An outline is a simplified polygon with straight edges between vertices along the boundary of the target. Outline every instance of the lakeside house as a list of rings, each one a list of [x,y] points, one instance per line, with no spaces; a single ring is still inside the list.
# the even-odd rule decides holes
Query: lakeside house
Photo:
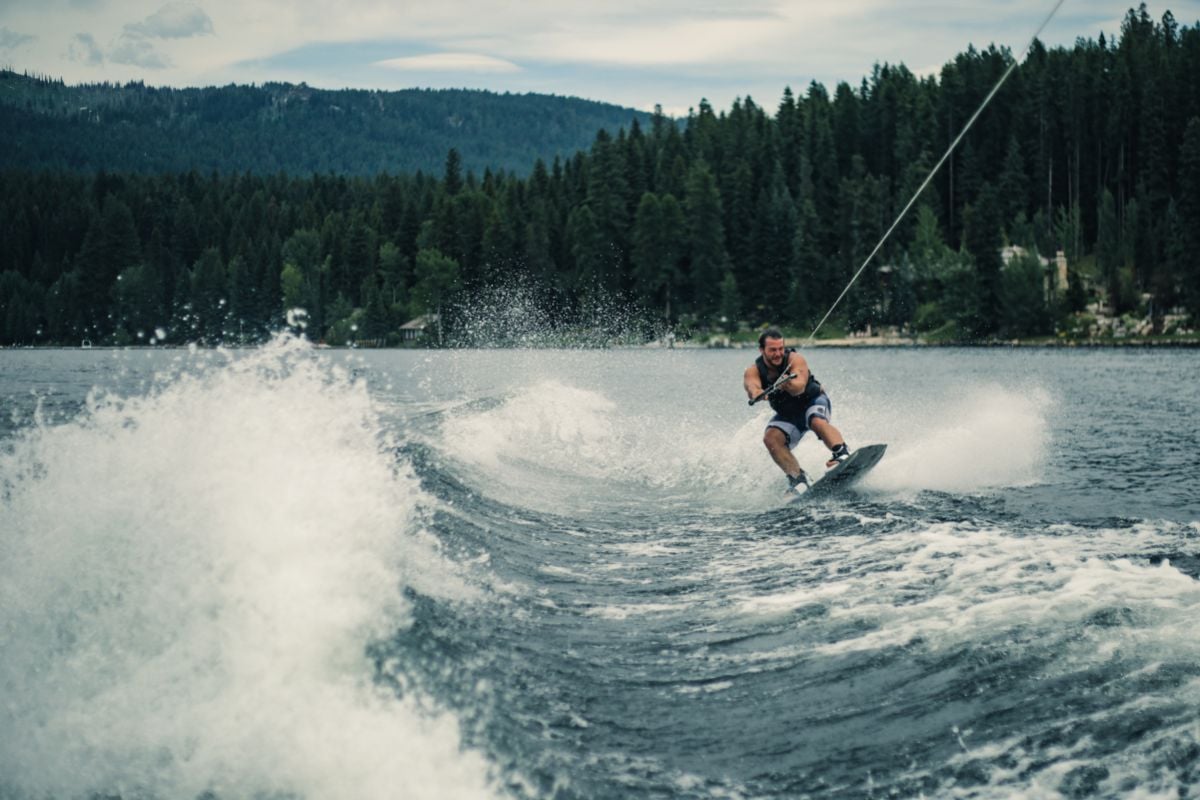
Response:
[[[419,316],[401,325],[399,329],[402,342],[414,342],[419,341],[424,338],[430,326],[436,325],[439,319],[438,315],[434,313]]]
[[[1068,285],[1067,260],[1064,250],[1058,249],[1053,261],[1039,254],[1035,254],[1043,269],[1044,277],[1044,295],[1047,302],[1054,300],[1058,293],[1064,291]],[[1029,251],[1018,245],[1009,245],[1002,248],[1000,252],[1003,265],[1007,267],[1014,258],[1023,258],[1030,255]]]

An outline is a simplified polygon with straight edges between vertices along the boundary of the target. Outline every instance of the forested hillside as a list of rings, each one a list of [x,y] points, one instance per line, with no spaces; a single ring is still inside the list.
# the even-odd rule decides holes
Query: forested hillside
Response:
[[[490,286],[532,286],[543,303],[568,320],[599,296],[627,298],[666,323],[697,331],[773,322],[808,329],[824,312],[1013,57],[1003,49],[961,53],[934,77],[918,78],[903,66],[880,65],[860,85],[787,91],[772,111],[747,98],[721,112],[704,103],[680,126],[660,116],[612,135],[601,130],[587,151],[535,165],[528,177],[503,170],[468,171],[452,149],[438,175],[133,174],[7,171],[0,179],[0,337],[1,342],[254,341],[281,325],[287,308],[304,307],[313,338],[395,341],[405,319],[440,309],[449,333],[468,322],[454,310]],[[1075,313],[1091,298],[1108,302],[1115,312],[1149,313],[1158,322],[1174,307],[1200,312],[1200,28],[1178,25],[1168,12],[1156,22],[1144,6],[1127,14],[1118,37],[1079,40],[1072,48],[1034,48],[840,308],[835,322],[845,330],[891,324],[961,341],[1048,334],[1081,324]],[[1061,250],[1069,266],[1065,285],[1037,259]],[[1008,243],[1028,253],[1005,264],[999,252]]]
[[[74,86],[0,70],[0,129],[5,132],[0,168],[61,169],[79,171],[198,172],[374,175],[380,173],[440,172],[448,148],[456,148],[468,169],[498,168],[527,176],[537,158],[565,157],[587,147],[598,129],[616,130],[648,115],[613,105],[565,97],[464,90],[332,91],[287,84],[178,89],[149,87],[141,83]]]

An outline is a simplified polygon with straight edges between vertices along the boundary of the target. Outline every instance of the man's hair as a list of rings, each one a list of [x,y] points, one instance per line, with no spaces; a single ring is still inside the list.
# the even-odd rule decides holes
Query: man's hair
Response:
[[[761,349],[765,347],[765,341],[768,339],[785,339],[783,334],[778,328],[771,327],[763,331],[758,338],[758,344]]]

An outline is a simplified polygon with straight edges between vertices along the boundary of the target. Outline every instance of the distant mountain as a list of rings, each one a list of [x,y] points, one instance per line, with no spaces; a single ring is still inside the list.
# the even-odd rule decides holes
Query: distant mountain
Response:
[[[179,89],[150,87],[142,83],[77,85],[0,70],[0,127],[6,141],[0,151],[0,168],[58,169],[83,172],[118,171],[153,173],[182,171],[368,175],[424,172],[441,175],[449,148],[459,151],[464,169],[481,173],[485,167],[526,176],[539,157],[549,164],[555,156],[567,157],[590,146],[600,128],[614,132],[636,119],[645,124],[650,115],[614,105],[554,95],[496,93],[476,90],[317,90],[302,83]]]

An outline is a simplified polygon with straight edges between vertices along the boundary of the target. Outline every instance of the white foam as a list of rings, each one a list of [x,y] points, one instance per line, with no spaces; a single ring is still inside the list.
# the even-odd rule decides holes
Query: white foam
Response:
[[[228,797],[287,794],[315,797],[481,797],[493,794],[484,757],[462,748],[456,717],[447,712],[432,714],[375,687],[365,646],[406,624],[405,586],[450,600],[471,592],[419,528],[413,511],[422,496],[414,478],[395,465],[379,439],[379,425],[365,387],[319,360],[304,343],[281,339],[263,351],[173,378],[150,396],[128,399],[94,397],[88,411],[71,424],[28,431],[0,457],[0,625],[4,642],[0,670],[0,786],[28,796],[81,796],[113,790],[129,796],[193,797],[209,789]]]
[[[584,612],[586,616],[593,616],[613,620],[624,620],[635,617],[681,612],[689,608],[690,603],[648,603],[618,604],[587,608]]]
[[[492,468],[499,467],[504,460],[533,459],[548,468],[559,466],[570,468],[573,472],[587,474],[609,462],[608,452],[619,431],[611,417],[616,405],[598,393],[569,386],[556,381],[544,381],[518,392],[497,408],[473,414],[446,416],[443,441],[451,453],[467,463]]]
[[[655,401],[650,407],[621,405],[601,391],[571,386],[555,378],[516,389],[497,407],[471,413],[447,415],[439,432],[437,447],[476,472],[471,482],[486,494],[527,507],[561,511],[568,504],[619,501],[620,505],[662,508],[669,504],[694,505],[699,494],[708,506],[746,505],[746,491],[766,492],[762,479],[777,472],[761,446],[761,431],[766,417],[747,419],[736,434]]]
[[[557,475],[633,483],[655,493],[651,501],[657,504],[674,501],[730,510],[776,502],[783,480],[762,446],[762,430],[773,412],[764,406],[750,415],[717,421],[701,410],[660,402],[649,407],[620,405],[597,391],[576,388],[555,379],[517,390],[500,407],[470,415],[456,415],[446,419],[442,440],[454,456],[495,476],[501,466],[528,460]],[[1047,393],[1034,389],[1013,390],[998,385],[979,384],[905,403],[899,410],[894,399],[846,391],[836,423],[854,447],[880,440],[889,444],[888,453],[863,484],[866,489],[903,492],[929,489],[961,492],[1036,482],[1050,438],[1048,416],[1052,403]],[[794,452],[802,467],[815,476],[824,472],[828,452],[815,436],[806,436]],[[528,498],[528,474],[512,482]]]
[[[957,397],[932,400],[923,408],[907,407],[904,426],[885,425],[875,428],[873,438],[891,442],[885,457],[864,482],[864,486],[884,490],[925,489],[959,491],[1026,484],[1036,480],[1049,438],[1047,416],[1050,400],[1044,392],[1017,392],[993,385],[971,387]],[[858,426],[869,430],[875,426],[868,421]]]
[[[848,573],[841,581],[851,589],[830,605],[830,620],[864,620],[868,632],[821,647],[822,652],[862,651],[904,645],[919,639],[931,650],[950,649],[1020,627],[1041,630],[1048,639],[1059,640],[1060,656],[1069,663],[1104,661],[1107,646],[1127,648],[1134,644],[1149,658],[1156,652],[1178,656],[1180,643],[1189,638],[1185,632],[1200,604],[1200,583],[1175,569],[1100,557],[1080,557],[1091,548],[1079,539],[1039,536],[1015,537],[1003,531],[973,530],[970,526],[948,523],[877,545],[871,559],[899,564],[900,568],[886,572]],[[1075,634],[1096,614],[1112,613],[1115,604],[1147,625],[1101,627],[1095,639],[1081,643]],[[1097,553],[1110,552],[1119,531],[1093,544]]]

